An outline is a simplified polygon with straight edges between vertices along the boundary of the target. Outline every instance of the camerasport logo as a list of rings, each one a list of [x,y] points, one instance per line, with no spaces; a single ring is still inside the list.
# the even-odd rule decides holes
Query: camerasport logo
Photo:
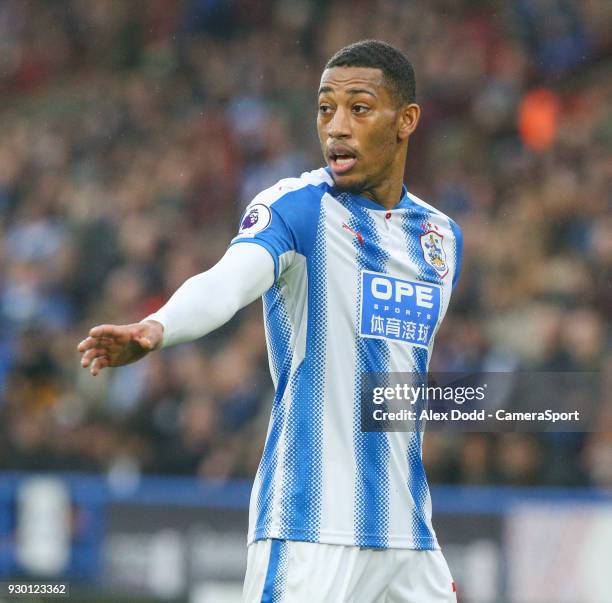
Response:
[[[239,231],[239,235],[254,235],[262,231],[270,225],[272,218],[271,210],[266,206],[262,204],[255,204],[248,207],[242,219]]]

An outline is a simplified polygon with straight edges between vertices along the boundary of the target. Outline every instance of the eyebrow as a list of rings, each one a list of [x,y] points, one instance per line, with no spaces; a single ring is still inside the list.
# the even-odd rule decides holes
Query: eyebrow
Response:
[[[347,93],[353,95],[362,93],[370,95],[376,98],[376,94],[369,90],[361,88],[352,88],[348,90],[347,89]],[[329,93],[334,91],[332,87],[328,86],[322,86],[319,90],[318,94],[320,95],[324,93]]]

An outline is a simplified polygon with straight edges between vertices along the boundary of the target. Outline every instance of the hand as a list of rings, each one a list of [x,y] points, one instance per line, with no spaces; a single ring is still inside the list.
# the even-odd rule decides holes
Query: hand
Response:
[[[150,352],[161,346],[163,335],[163,325],[156,321],[151,320],[127,325],[100,325],[91,329],[87,338],[80,342],[77,349],[82,354],[81,365],[84,368],[90,367],[91,375],[96,376],[103,368],[125,365],[137,361]]]

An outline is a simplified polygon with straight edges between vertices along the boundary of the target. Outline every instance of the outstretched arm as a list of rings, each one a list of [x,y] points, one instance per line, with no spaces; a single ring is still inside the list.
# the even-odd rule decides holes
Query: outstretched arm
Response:
[[[194,340],[212,331],[227,322],[237,311],[262,295],[274,283],[274,262],[270,254],[260,245],[243,243],[231,246],[218,263],[209,270],[188,279],[159,311],[149,316],[141,322],[128,325],[100,325],[91,329],[87,338],[80,343],[77,349],[83,354],[81,364],[84,368],[89,367],[92,374],[96,375],[106,366],[120,366],[138,360],[148,353],[158,348]]]

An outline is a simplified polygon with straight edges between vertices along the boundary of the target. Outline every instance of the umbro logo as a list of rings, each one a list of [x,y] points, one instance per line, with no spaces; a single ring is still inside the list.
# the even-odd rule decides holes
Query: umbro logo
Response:
[[[345,230],[349,231],[354,237],[356,237],[360,244],[363,245],[364,243],[364,239],[360,232],[353,229],[345,223],[343,223],[342,226]]]

